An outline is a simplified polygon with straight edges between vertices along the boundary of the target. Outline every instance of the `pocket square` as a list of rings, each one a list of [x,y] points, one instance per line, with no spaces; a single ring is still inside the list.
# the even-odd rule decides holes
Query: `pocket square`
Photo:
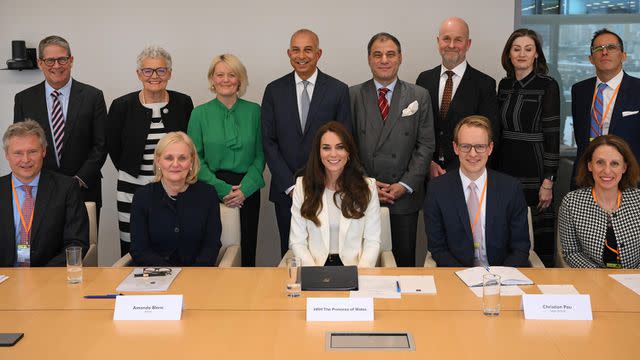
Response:
[[[408,105],[407,108],[403,109],[402,112],[402,117],[410,116],[416,113],[419,107],[418,102],[416,101],[414,101]]]
[[[625,117],[638,114],[640,112],[637,110],[635,111],[623,111],[622,113],[622,117]]]

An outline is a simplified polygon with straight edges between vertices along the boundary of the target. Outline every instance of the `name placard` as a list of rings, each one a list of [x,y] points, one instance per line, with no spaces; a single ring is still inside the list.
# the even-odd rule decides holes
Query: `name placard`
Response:
[[[522,301],[525,319],[548,320],[592,320],[592,311],[589,295],[552,295],[530,294],[526,294],[522,296]]]
[[[306,321],[334,321],[338,322],[347,321],[374,321],[373,306],[373,298],[307,298],[307,304]]]
[[[183,306],[183,295],[128,295],[116,297],[115,307],[113,320],[180,320]]]

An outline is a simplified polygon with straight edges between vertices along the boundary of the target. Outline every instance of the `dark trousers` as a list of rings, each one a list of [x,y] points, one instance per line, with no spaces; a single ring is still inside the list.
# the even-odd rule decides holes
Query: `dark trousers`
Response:
[[[418,215],[418,212],[407,214],[390,214],[390,221],[392,237],[392,250],[398,267],[415,267],[416,249],[416,242]]]
[[[246,198],[240,210],[241,240],[241,261],[243,267],[255,267],[257,242],[257,235],[259,219],[260,205],[260,191],[258,190],[253,194],[247,198]]]
[[[259,219],[260,201],[260,190],[246,198],[240,210],[241,242],[241,262],[243,267],[254,267],[256,259],[257,237],[257,232]],[[236,173],[224,170],[220,170],[215,172],[217,178],[224,181],[228,184],[233,185],[239,185],[244,177],[245,173]],[[223,197],[227,194],[217,194]]]
[[[121,257],[127,254],[130,250],[130,244],[132,243],[120,240]]]
[[[289,195],[282,195],[278,200],[274,202],[277,222],[280,237],[281,251],[281,256],[284,256],[289,248],[289,237],[291,218],[291,212],[292,200]]]

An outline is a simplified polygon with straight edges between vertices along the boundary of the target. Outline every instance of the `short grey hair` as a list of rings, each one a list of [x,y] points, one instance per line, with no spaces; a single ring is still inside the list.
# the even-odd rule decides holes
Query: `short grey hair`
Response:
[[[67,56],[71,56],[71,52],[69,44],[66,39],[56,35],[51,35],[41,40],[38,47],[39,58],[43,60],[43,53],[45,48],[52,45],[56,45],[61,47],[65,49],[67,53]]]
[[[171,56],[168,51],[161,47],[157,45],[147,45],[140,53],[137,58],[137,65],[138,69],[142,69],[142,64],[144,60],[149,58],[160,59],[164,59],[168,68],[171,69],[172,65],[172,61]]]
[[[23,137],[31,135],[38,137],[43,148],[47,148],[47,142],[44,131],[40,125],[35,121],[28,118],[23,121],[10,125],[5,132],[3,136],[3,146],[5,153],[8,149],[8,143],[10,138],[15,137]]]

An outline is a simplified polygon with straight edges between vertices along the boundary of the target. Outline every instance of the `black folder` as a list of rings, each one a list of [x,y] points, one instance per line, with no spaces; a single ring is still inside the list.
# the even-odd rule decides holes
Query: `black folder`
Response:
[[[354,291],[358,290],[358,275],[356,266],[303,266],[301,269],[301,289],[304,291]]]

